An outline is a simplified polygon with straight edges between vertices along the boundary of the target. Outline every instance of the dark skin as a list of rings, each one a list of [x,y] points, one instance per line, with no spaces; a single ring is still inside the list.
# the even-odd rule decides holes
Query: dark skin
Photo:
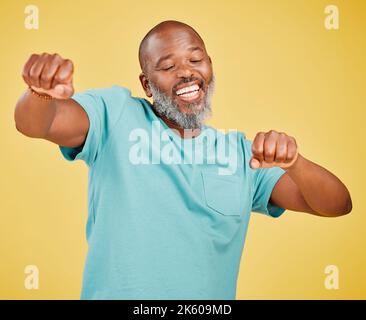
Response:
[[[324,168],[302,156],[299,152],[296,139],[284,133],[272,130],[267,132],[259,132],[253,140],[250,166],[254,169],[276,167],[282,167],[286,172],[279,180],[273,189],[270,202],[286,209],[327,217],[334,217],[347,214],[353,209],[350,195],[344,184],[333,174]],[[57,98],[50,100],[45,100],[33,95],[27,90],[17,103],[14,116],[17,130],[30,137],[41,138],[68,147],[78,147],[84,143],[89,127],[89,121],[87,115],[81,106],[71,98],[74,91],[72,82],[73,72],[72,62],[57,55],[44,54],[40,55],[32,55],[24,66],[23,80],[36,91]],[[140,80],[147,97],[153,96],[148,85],[150,81],[177,103],[181,112],[190,112],[185,101],[181,100],[175,93],[177,89],[194,83],[200,86],[197,102],[202,101],[213,75],[212,62],[200,37],[192,28],[179,22],[167,21],[158,25],[144,42],[139,56],[142,69]],[[191,138],[200,134],[199,129],[193,131],[188,135],[173,122],[163,118],[167,125],[174,129],[185,138]],[[156,63],[169,54],[168,59]]]
[[[196,83],[200,85],[200,94],[199,101],[202,102],[213,76],[212,62],[200,37],[188,26],[173,21],[169,21],[159,25],[159,27],[149,37],[144,43],[140,55],[140,64],[142,68],[142,72],[139,77],[143,88],[148,97],[153,97],[149,85],[149,81],[153,82],[163,93],[173,99],[177,104],[181,112],[191,112],[186,106],[188,103],[181,100],[175,93],[178,88]],[[199,129],[189,132],[182,132],[184,130],[168,119],[164,118],[164,121],[171,127],[175,129],[185,138],[190,138],[199,135]],[[194,81],[184,82],[192,79]]]

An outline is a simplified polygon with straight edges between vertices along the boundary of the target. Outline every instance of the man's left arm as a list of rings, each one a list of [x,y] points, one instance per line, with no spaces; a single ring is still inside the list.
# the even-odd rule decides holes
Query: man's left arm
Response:
[[[254,169],[261,168],[282,167],[286,172],[278,181],[273,189],[270,200],[271,203],[277,206],[294,211],[300,211],[322,216],[333,217],[343,215],[349,213],[352,209],[352,203],[350,195],[346,187],[337,177],[327,170],[300,155],[298,151],[296,140],[292,137],[284,133],[272,130],[266,133],[260,131],[256,136],[252,144],[252,158],[249,165]]]

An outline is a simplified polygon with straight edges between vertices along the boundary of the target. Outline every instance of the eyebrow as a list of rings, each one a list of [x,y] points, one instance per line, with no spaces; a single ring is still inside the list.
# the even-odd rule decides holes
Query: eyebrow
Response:
[[[172,57],[174,54],[170,53],[172,54],[169,54],[159,58],[155,66],[156,67],[158,67],[162,61],[163,61]],[[187,50],[192,52],[198,50],[203,52],[204,51],[201,47],[196,46],[194,47],[187,48],[189,49]]]

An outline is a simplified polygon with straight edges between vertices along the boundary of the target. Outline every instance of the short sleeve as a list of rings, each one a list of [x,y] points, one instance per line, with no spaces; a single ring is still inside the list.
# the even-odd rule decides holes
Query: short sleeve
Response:
[[[252,211],[260,213],[265,214],[272,217],[280,217],[285,210],[286,209],[276,206],[270,202],[270,199],[273,189],[280,178],[286,171],[279,167],[253,169],[249,166],[249,162],[251,158],[252,154],[251,148],[252,142],[248,140],[245,140],[246,150],[246,154],[247,168],[252,172],[250,182],[252,186]]]
[[[122,114],[125,108],[126,100],[131,97],[131,93],[128,89],[118,86],[114,86],[109,88],[88,90],[84,92],[74,94],[71,98],[77,102],[84,110],[87,114],[89,121],[89,127],[85,142],[81,146],[74,148],[59,146],[60,151],[66,160],[72,161],[80,159],[90,166],[94,163],[115,126]]]

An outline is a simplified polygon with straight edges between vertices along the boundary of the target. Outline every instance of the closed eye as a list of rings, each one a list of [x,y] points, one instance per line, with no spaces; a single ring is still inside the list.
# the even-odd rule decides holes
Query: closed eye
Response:
[[[169,66],[171,67],[164,68],[161,70],[167,71],[173,68],[175,66]]]
[[[189,60],[193,63],[197,63],[202,61],[202,59],[200,60]]]

